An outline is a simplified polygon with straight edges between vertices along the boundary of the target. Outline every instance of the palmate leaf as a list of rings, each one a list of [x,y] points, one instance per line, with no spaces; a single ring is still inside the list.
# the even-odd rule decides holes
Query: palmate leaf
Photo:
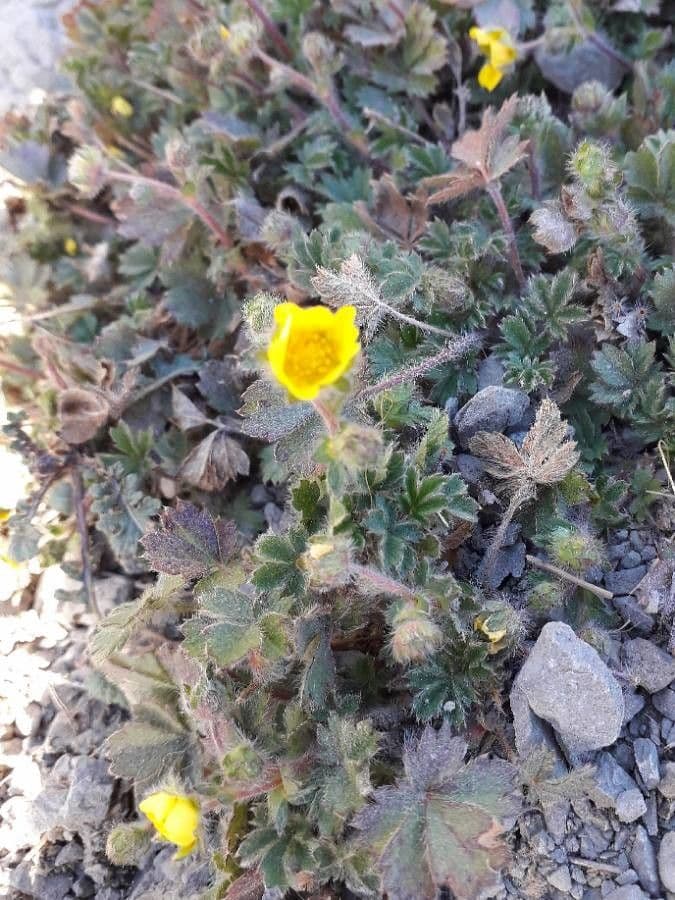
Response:
[[[162,510],[160,528],[146,534],[141,540],[147,558],[154,571],[192,578],[197,578],[205,574],[217,565],[226,563],[237,549],[237,533],[235,524],[228,520],[214,519],[207,510],[201,509],[190,503],[178,500],[176,507]]]
[[[654,359],[655,353],[655,343],[643,343],[626,344],[624,349],[606,343],[602,349],[593,354],[591,365],[596,375],[596,379],[591,385],[591,397],[598,405],[607,407],[624,418],[631,415],[639,401],[639,393],[649,378],[656,370]]]
[[[108,737],[104,745],[104,752],[111,762],[110,772],[117,777],[133,779],[136,784],[156,781],[170,771],[182,772],[190,765],[191,753],[194,749],[194,738],[172,717],[153,706],[137,708],[134,712],[134,719]]]
[[[393,900],[436,896],[439,887],[448,887],[459,900],[470,900],[496,884],[499,870],[507,862],[508,853],[500,837],[504,818],[517,814],[521,805],[514,792],[516,770],[509,763],[484,756],[464,764],[467,745],[461,738],[451,737],[450,725],[444,724],[439,731],[427,726],[417,743],[409,742],[404,753],[405,779],[396,785],[378,788],[373,795],[374,803],[357,814],[352,823],[361,833],[359,841],[372,847],[377,854],[382,890]]]

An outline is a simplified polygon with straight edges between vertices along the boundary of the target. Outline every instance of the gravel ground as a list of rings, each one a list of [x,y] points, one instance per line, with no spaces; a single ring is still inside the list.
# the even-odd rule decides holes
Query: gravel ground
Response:
[[[64,38],[59,17],[73,5],[73,0],[2,0],[2,23],[0,31],[2,35],[2,53],[0,57],[0,114],[4,114],[13,106],[22,107],[30,100],[35,91],[47,90],[56,91],[64,89],[68,84],[67,78],[58,71],[58,61],[64,45]]]

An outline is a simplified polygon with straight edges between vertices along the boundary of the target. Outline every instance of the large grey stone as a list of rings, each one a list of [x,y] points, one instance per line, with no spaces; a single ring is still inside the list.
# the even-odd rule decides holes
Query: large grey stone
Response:
[[[614,572],[606,573],[604,581],[608,590],[617,595],[629,595],[634,588],[638,585],[647,572],[646,566],[640,565],[633,568],[623,569]]]
[[[643,638],[636,638],[626,642],[623,649],[624,655],[624,671],[633,683],[645,689],[650,693],[659,692],[668,687],[675,678],[675,659],[650,641]]]
[[[599,749],[614,743],[619,734],[624,714],[624,702],[620,685],[593,648],[578,638],[570,627],[560,621],[546,624],[516,679],[515,685],[524,694],[531,709],[540,718],[552,725],[566,749],[573,753]]]
[[[658,865],[659,875],[664,888],[670,892],[675,893],[675,831],[670,831],[663,836],[659,849],[658,856]]]
[[[518,424],[531,402],[526,394],[519,390],[493,385],[480,390],[459,410],[454,420],[454,424],[460,445],[467,450],[471,438],[480,431],[501,432]]]
[[[668,761],[664,764],[660,782],[658,786],[658,792],[664,797],[669,800],[675,799],[675,762]]]
[[[587,39],[573,45],[570,50],[553,53],[549,48],[542,46],[535,51],[535,58],[543,76],[560,90],[571,94],[580,85],[587,81],[599,81],[611,90],[616,89],[628,70],[620,62],[603,52],[591,40]]]
[[[108,773],[108,767],[105,760],[86,757],[77,757],[74,762],[70,787],[63,807],[63,824],[75,831],[80,830],[85,826],[97,826],[103,823],[107,815],[113,789],[113,780]]]
[[[668,688],[653,695],[652,702],[656,709],[665,717],[675,722],[675,691]]]
[[[604,900],[650,900],[644,892],[637,884],[630,884],[619,887],[604,896]]]

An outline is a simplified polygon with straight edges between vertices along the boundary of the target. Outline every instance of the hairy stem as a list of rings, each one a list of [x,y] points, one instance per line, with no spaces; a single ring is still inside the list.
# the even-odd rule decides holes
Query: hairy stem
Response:
[[[93,580],[89,550],[89,535],[84,508],[84,487],[81,472],[75,466],[71,471],[73,495],[77,526],[80,540],[82,576],[87,603],[99,620],[103,617],[97,601]]]
[[[556,576],[588,591],[601,598],[610,600],[614,597],[613,593],[605,589],[599,587],[556,566],[545,562],[527,553],[526,560],[533,566]]]
[[[292,50],[279,29],[264,9],[258,0],[245,0],[247,5],[260,21],[268,35],[279,51],[286,60],[292,59],[293,55]]]
[[[392,595],[410,601],[415,601],[418,595],[409,587],[377,570],[367,566],[353,564],[350,568],[351,573],[359,580],[381,593]]]
[[[362,401],[404,383],[413,382],[438,366],[460,360],[471,352],[479,350],[482,344],[480,336],[474,332],[457,338],[450,342],[437,353],[416,364],[364,388],[356,395],[355,400]]]
[[[339,426],[339,422],[334,412],[322,401],[317,398],[312,401],[314,408],[320,416],[323,421],[327,431],[330,437],[334,437],[338,430]]]
[[[485,554],[482,564],[482,582],[488,582],[493,573],[497,555],[501,547],[509,527],[516,513],[523,504],[535,496],[535,491],[531,482],[527,481],[518,488],[513,495],[490,545]]]
[[[517,245],[515,231],[504,200],[500,185],[496,180],[486,185],[486,189],[495,206],[503,229],[506,235],[509,247],[509,252],[512,268],[517,279],[521,289],[525,286],[525,278],[521,262]]]

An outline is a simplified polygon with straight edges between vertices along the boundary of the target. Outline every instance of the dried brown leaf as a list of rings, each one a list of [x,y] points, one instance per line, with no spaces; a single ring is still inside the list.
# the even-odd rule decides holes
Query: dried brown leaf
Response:
[[[236,441],[230,437],[223,431],[213,431],[196,446],[185,459],[179,473],[181,477],[194,486],[208,492],[219,490],[239,475],[248,475],[250,466],[249,457]]]
[[[472,453],[480,458],[486,471],[498,479],[513,479],[525,474],[525,462],[513,441],[500,433],[478,432],[470,441],[470,449]]]
[[[567,424],[561,420],[560,411],[552,400],[544,399],[540,406],[534,423],[523,443],[521,454],[528,469],[529,477],[538,484],[552,484],[561,481],[571,470],[578,461],[580,454],[576,451],[576,441],[566,439],[567,431]]]
[[[110,412],[110,405],[106,398],[100,392],[73,387],[61,392],[58,397],[57,412],[60,423],[60,434],[63,440],[71,444],[81,444],[93,438],[100,427],[107,422]]]
[[[425,200],[421,193],[403,197],[391,175],[385,175],[374,185],[374,205],[372,212],[363,201],[356,202],[355,208],[362,221],[379,237],[394,239],[406,245],[412,245],[425,231],[427,220],[427,213]]]

